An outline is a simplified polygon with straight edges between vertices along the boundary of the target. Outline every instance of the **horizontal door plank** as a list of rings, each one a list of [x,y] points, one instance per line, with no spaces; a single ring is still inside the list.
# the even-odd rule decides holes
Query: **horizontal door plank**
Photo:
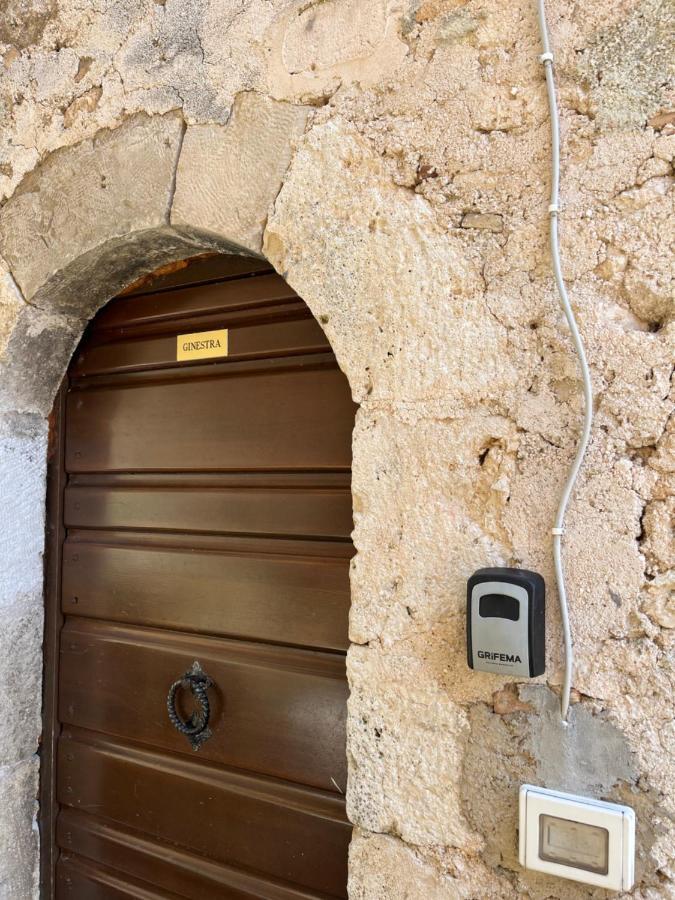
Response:
[[[240,470],[265,469],[290,470],[351,468],[351,436],[356,408],[349,396],[344,375],[335,367],[324,367],[319,363],[306,364],[285,370],[232,371],[224,376],[222,366],[202,367],[209,372],[199,377],[152,381],[140,379],[126,384],[69,391],[67,401],[68,431],[66,443],[66,467],[69,472],[167,470]]]
[[[62,595],[63,613],[151,626],[342,651],[348,647],[349,565],[348,557],[300,557],[230,552],[175,547],[106,545],[69,538],[64,545]],[[335,549],[353,549],[349,545],[335,544]]]
[[[189,317],[198,314],[206,314],[223,310],[248,307],[297,299],[297,295],[277,273],[270,273],[189,287],[180,288],[166,292],[159,292],[138,296],[123,297],[103,308],[96,318],[94,328],[97,331],[107,328],[130,328],[137,324],[173,318]]]
[[[239,487],[234,484],[192,486],[185,480],[180,484],[169,485],[133,483],[100,485],[70,484],[65,491],[65,523],[67,528],[132,529],[315,537],[348,540],[353,526],[351,493],[348,480],[343,487],[320,486],[296,488],[289,484],[267,487],[255,484]]]
[[[204,284],[213,281],[223,281],[229,278],[241,278],[274,271],[267,261],[244,256],[213,254],[201,254],[201,255],[172,263],[142,277],[122,291],[119,296],[141,295],[158,291],[174,289],[181,286]]]
[[[318,891],[335,894],[334,885],[347,885],[347,851],[351,830],[344,813],[344,803],[334,795],[263,778],[255,778],[181,756],[168,756],[115,742],[84,738],[82,733],[65,728],[59,743],[58,784],[60,804],[92,813],[101,812],[106,819],[219,862],[251,870]]]
[[[172,891],[158,890],[135,879],[122,876],[117,872],[105,866],[99,865],[70,854],[62,854],[56,866],[56,900],[184,900],[185,895],[179,895]]]
[[[60,847],[68,854],[76,849],[78,856],[109,866],[115,871],[166,890],[179,891],[181,896],[206,900],[321,900],[328,900],[329,895],[274,881],[251,872],[216,863],[175,847],[158,842],[129,829],[124,829],[98,818],[67,808],[58,816],[57,839]]]
[[[170,366],[184,366],[190,364],[176,361],[177,335],[221,328],[228,328],[228,360],[326,351],[330,349],[326,336],[316,321],[309,314],[304,306],[294,305],[289,314],[295,317],[284,320],[260,323],[250,322],[243,324],[228,321],[227,317],[194,318],[176,323],[172,321],[163,327],[160,335],[141,335],[128,328],[120,329],[121,334],[129,337],[104,342],[88,341],[77,354],[70,370],[71,377],[77,379],[93,375]]]
[[[62,632],[60,667],[60,722],[178,752],[192,754],[188,740],[170,724],[165,704],[169,688],[197,660],[215,683],[209,690],[211,736],[199,750],[200,758],[333,791],[346,791],[346,705],[348,692],[343,655],[195,637],[148,629],[126,628],[106,623],[69,618]],[[180,690],[177,699],[180,714],[186,719],[194,707],[189,692]]]

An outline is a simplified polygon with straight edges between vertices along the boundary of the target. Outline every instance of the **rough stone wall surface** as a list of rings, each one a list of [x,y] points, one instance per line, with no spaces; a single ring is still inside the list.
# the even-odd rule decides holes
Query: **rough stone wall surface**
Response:
[[[359,900],[602,897],[604,892],[527,873],[516,862],[517,787],[527,781],[629,803],[638,816],[637,899],[675,896],[673,780],[673,484],[675,461],[672,379],[675,338],[672,268],[675,113],[671,63],[675,10],[671,0],[549,1],[562,124],[562,255],[570,292],[591,363],[597,410],[591,445],[569,516],[564,545],[577,659],[570,724],[561,726],[557,709],[562,663],[551,561],[550,527],[562,482],[575,450],[581,415],[579,371],[548,273],[549,128],[533,0],[302,0],[123,0],[112,4],[62,0],[7,0],[0,21],[0,601],[3,617],[0,659],[14,651],[19,667],[0,664],[0,897],[23,900],[35,893],[35,755],[39,732],[41,563],[47,414],[58,383],[86,320],[120,287],[162,263],[209,249],[263,253],[309,304],[328,335],[360,405],[354,437],[355,558],[352,575],[348,806],[355,830],[350,857],[350,896]],[[464,592],[467,575],[482,565],[523,565],[546,575],[549,601],[547,673],[533,683],[468,672],[464,654]],[[255,179],[255,192],[241,190],[244,178]]]

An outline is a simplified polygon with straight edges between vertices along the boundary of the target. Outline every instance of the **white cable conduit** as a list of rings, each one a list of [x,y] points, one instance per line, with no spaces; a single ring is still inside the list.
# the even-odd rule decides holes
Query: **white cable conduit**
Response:
[[[567,508],[590,438],[593,413],[592,385],[584,347],[569,300],[561,269],[558,229],[560,158],[559,120],[553,71],[553,55],[551,51],[546,20],[544,0],[538,0],[538,14],[543,52],[540,58],[544,66],[551,125],[551,189],[549,210],[549,230],[552,270],[560,301],[579,360],[582,374],[585,409],[583,427],[576,455],[571,467],[563,490],[552,530],[553,542],[553,555],[562,624],[564,649],[564,676],[561,698],[561,716],[564,723],[567,719],[574,664],[574,655],[562,559],[562,539]]]

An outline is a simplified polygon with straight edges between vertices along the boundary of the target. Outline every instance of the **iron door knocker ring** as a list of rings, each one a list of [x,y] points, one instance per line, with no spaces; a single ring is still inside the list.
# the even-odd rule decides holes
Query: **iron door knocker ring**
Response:
[[[214,682],[202,669],[199,662],[195,661],[190,669],[178,680],[171,685],[167,699],[167,708],[169,719],[176,729],[187,737],[194,751],[199,750],[202,743],[213,735],[208,726],[210,715],[210,706],[207,694],[208,688],[213,686]],[[190,690],[199,707],[187,720],[183,720],[176,708],[176,696],[179,688]]]

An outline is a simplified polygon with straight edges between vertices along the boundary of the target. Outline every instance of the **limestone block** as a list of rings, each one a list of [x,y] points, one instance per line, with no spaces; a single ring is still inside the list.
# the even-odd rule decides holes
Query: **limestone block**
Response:
[[[260,252],[264,227],[291,158],[293,141],[303,133],[308,109],[276,101],[255,92],[245,92],[237,96],[230,120],[226,126],[209,124],[188,126],[179,161],[171,220],[177,226],[186,225],[222,236],[255,253]]]
[[[370,833],[356,828],[350,847],[349,897],[353,900],[475,900],[479,898],[515,898],[517,894],[507,879],[493,874],[477,859],[447,850],[444,854],[443,863],[432,855],[427,855],[392,836]]]
[[[616,687],[602,677],[597,665],[597,648],[604,645],[610,635],[617,638],[631,634],[634,604],[642,583],[644,566],[636,541],[643,504],[633,486],[631,469],[622,464],[609,466],[603,449],[596,443],[590,449],[569,509],[563,546],[567,591],[575,639],[575,685],[583,692],[593,696],[605,696]],[[519,443],[517,467],[510,480],[510,498],[501,515],[501,520],[513,546],[515,559],[542,573],[547,578],[547,676],[550,683],[559,684],[562,678],[561,631],[555,583],[552,574],[549,535],[565,476],[576,449],[571,441],[564,449],[553,446],[544,438],[531,434],[522,436]]]
[[[594,116],[602,126],[625,127],[629,125],[644,126],[646,120],[660,109],[662,87],[667,85],[672,74],[671,64],[672,52],[672,10],[668,8],[665,14],[662,4],[656,0],[647,0],[626,14],[604,23],[605,27],[590,35],[586,52],[575,61],[579,69],[578,77],[587,79]]]
[[[503,217],[499,214],[470,212],[464,215],[461,222],[461,227],[468,229],[485,230],[496,233],[503,231]]]
[[[671,162],[675,159],[675,133],[671,133],[658,138],[654,143],[654,156],[658,159]]]
[[[86,323],[83,319],[66,316],[22,303],[11,332],[7,335],[4,359],[0,355],[0,412],[39,413],[45,416],[50,412],[55,394],[59,386],[70,358]],[[30,367],[25,366],[26,356],[33,361]],[[85,302],[86,294],[80,298]]]
[[[0,43],[8,44],[21,49],[29,47],[39,41],[49,20],[55,13],[56,3],[52,0],[8,0],[3,4],[2,17],[0,21]]]
[[[349,820],[369,831],[396,833],[407,842],[426,845],[441,844],[476,849],[476,843],[464,819],[459,802],[462,757],[468,732],[466,714],[431,678],[425,677],[424,669],[414,657],[385,653],[374,648],[351,646],[348,657],[348,673],[351,690],[348,721],[348,750],[350,769],[347,800]]]
[[[39,770],[37,756],[12,766],[0,767],[0,896],[5,900],[27,900],[38,897],[38,832],[33,823],[37,809],[38,774]]]
[[[14,764],[36,752],[41,729],[42,639],[43,609],[42,592],[32,596],[21,596],[11,604],[2,606],[2,633],[0,637],[0,708],[2,712],[2,720],[0,724],[0,767]]]
[[[433,867],[426,865],[405,843],[390,836],[371,834],[356,828],[350,847],[350,866],[349,895],[352,900],[401,900],[416,897],[423,897],[427,900],[456,900],[457,895],[451,882],[444,884],[441,876]]]
[[[649,584],[646,593],[646,599],[642,606],[647,615],[662,628],[675,629],[675,572],[666,575],[658,576]]]
[[[606,381],[604,389],[599,391],[596,424],[609,429],[615,439],[622,439],[629,447],[640,448],[653,446],[658,443],[672,413],[675,391],[671,383],[672,363],[675,356],[675,322],[666,325],[655,333],[639,330],[626,331],[599,319],[597,332],[592,335],[590,347],[596,366]]]
[[[12,277],[2,259],[0,257],[0,362],[4,359],[9,339],[17,319],[25,304]]]
[[[169,114],[164,116],[134,116],[117,129],[99,133],[96,138],[51,154],[39,168],[25,178],[13,196],[0,211],[0,253],[5,257],[26,299],[30,300],[47,280],[82,255],[117,237],[166,224],[173,185],[173,178],[183,131],[183,122],[179,115]]]
[[[672,320],[675,309],[675,282],[671,263],[673,230],[669,223],[672,214],[675,188],[672,176],[655,176],[644,180],[638,178],[636,183],[613,198],[609,207],[603,213],[600,223],[600,232],[609,244],[607,249],[608,259],[599,271],[601,277],[609,275],[619,281],[622,293],[634,313],[648,324],[659,324]],[[652,156],[651,161],[668,165]]]
[[[398,25],[404,6],[397,0],[311,0],[311,2],[295,2],[280,15],[268,32],[268,81],[271,95],[279,99],[312,100],[321,98],[335,91],[337,87],[357,81],[364,86],[371,85],[391,74],[407,55],[408,48],[400,36]]]
[[[20,596],[33,596],[40,593],[42,582],[42,556],[44,537],[45,478],[47,454],[47,429],[45,421],[34,415],[27,416],[9,415],[0,421],[0,528],[0,608],[12,603]]]
[[[510,355],[507,330],[496,321],[481,297],[481,278],[458,237],[442,231],[426,199],[394,184],[382,161],[352,127],[338,118],[312,129],[299,146],[265,232],[265,255],[299,292],[323,326],[357,399],[427,402],[445,415],[480,404],[505,402],[525,373],[517,369]]]
[[[671,496],[662,501],[654,501],[647,505],[643,518],[644,538],[642,545],[642,549],[649,563],[650,571],[654,573],[664,573],[675,569],[675,544],[673,540],[673,523],[675,519],[675,497]]]
[[[508,565],[513,553],[508,534],[500,521],[508,505],[509,484],[515,473],[518,438],[513,423],[499,416],[477,415],[437,421],[405,408],[383,409],[366,404],[359,410],[354,435],[353,484],[356,556],[352,571],[351,640],[360,643],[377,641],[387,646],[419,634],[422,645],[439,628],[447,645],[447,664],[457,667],[457,681],[465,680],[464,627],[466,579],[481,565]],[[520,558],[527,563],[527,553]]]

